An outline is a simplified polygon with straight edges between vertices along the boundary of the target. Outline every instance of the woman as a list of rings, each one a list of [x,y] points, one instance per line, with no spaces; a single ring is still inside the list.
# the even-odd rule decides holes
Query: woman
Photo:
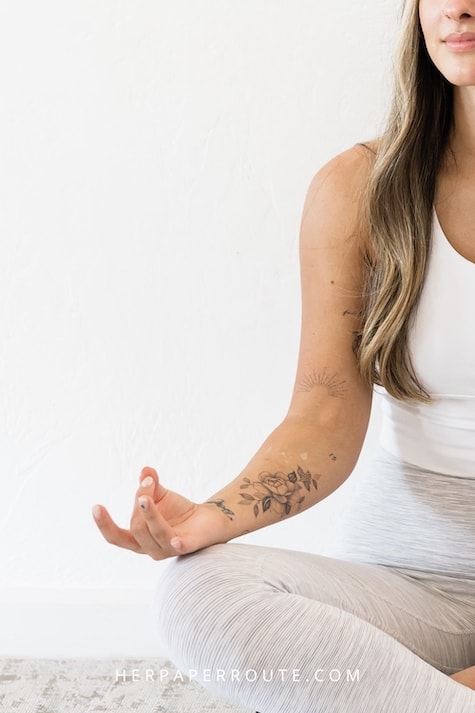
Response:
[[[238,703],[271,713],[352,711],[356,713],[469,713],[475,710],[475,342],[472,320],[475,284],[475,0],[408,0],[405,7],[394,102],[386,131],[376,142],[351,148],[320,170],[310,185],[301,225],[302,331],[297,376],[288,413],[240,475],[204,503],[196,504],[162,486],[154,469],[144,467],[129,530],[119,529],[103,506],[95,508],[96,523],[108,542],[160,559],[176,556],[160,584],[156,619],[174,662],[186,671],[197,670],[198,679],[211,690]],[[345,537],[332,557],[231,543],[233,538],[292,516],[324,499],[349,476],[357,460],[367,428],[374,384],[382,387],[384,409],[380,448],[347,521]]]

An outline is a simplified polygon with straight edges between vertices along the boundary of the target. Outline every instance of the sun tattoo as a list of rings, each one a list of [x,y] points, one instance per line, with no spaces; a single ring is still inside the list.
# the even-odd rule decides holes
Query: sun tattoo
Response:
[[[327,371],[327,366],[322,371],[318,373],[314,370],[308,375],[304,376],[298,389],[299,392],[309,392],[318,387],[322,387],[326,389],[328,394],[333,397],[343,399],[348,390],[345,380],[338,381],[337,374],[330,375]]]
[[[289,515],[294,505],[299,512],[305,497],[302,493],[302,488],[310,492],[313,486],[316,491],[318,487],[317,480],[321,475],[313,475],[299,466],[290,473],[276,472],[278,473],[260,472],[257,481],[252,481],[247,477],[243,479],[243,483],[240,487],[241,491],[249,488],[250,492],[240,492],[242,500],[237,504],[244,505],[252,505],[254,516],[258,516],[260,512],[264,513],[270,510],[277,513],[282,517]]]

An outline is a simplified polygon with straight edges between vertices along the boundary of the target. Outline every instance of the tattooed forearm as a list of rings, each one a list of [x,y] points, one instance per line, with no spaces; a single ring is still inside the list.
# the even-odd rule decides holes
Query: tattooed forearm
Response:
[[[323,370],[317,373],[314,369],[310,374],[304,376],[298,388],[298,391],[303,392],[309,392],[318,387],[322,387],[326,389],[328,394],[333,397],[343,399],[348,390],[345,380],[338,380],[336,373],[331,375],[327,372],[327,366]]]
[[[219,500],[210,500],[206,502],[210,504],[214,504],[231,520],[233,520],[233,515],[234,517],[235,513],[224,505],[224,501],[221,499],[217,499]]]
[[[245,476],[240,489],[250,491],[240,493],[242,499],[238,504],[243,505],[252,505],[254,516],[257,517],[260,512],[264,513],[270,510],[278,513],[283,517],[290,514],[295,505],[298,512],[306,496],[301,494],[304,487],[307,492],[318,488],[317,481],[320,475],[314,475],[298,466],[296,470],[290,473],[276,472],[278,473],[260,472],[258,480],[252,481]]]

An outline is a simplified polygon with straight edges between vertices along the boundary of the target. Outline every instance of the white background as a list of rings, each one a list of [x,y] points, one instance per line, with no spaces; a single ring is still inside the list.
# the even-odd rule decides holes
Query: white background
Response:
[[[160,655],[162,651],[150,631],[149,603],[163,564],[110,546],[102,540],[89,512],[94,502],[104,503],[123,526],[127,525],[141,467],[154,465],[167,486],[200,501],[208,497],[240,471],[287,410],[295,372],[300,322],[298,231],[305,193],[312,176],[329,158],[357,142],[373,138],[382,128],[391,87],[391,59],[399,9],[390,0],[344,0],[334,5],[317,0],[134,0],[20,0],[0,5],[0,197],[0,602],[0,656]],[[246,537],[247,541],[324,553],[372,447],[375,420],[358,468],[337,493],[299,517]]]

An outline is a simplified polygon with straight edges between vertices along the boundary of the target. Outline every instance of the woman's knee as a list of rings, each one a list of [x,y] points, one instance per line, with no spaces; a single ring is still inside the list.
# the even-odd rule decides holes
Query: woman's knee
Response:
[[[234,543],[217,545],[177,558],[169,563],[160,578],[156,591],[154,606],[154,624],[159,637],[167,648],[170,656],[177,662],[194,665],[197,646],[203,648],[205,644],[222,637],[223,631],[231,629],[240,618],[240,614],[252,601],[263,585],[258,575],[258,548],[251,548]]]

